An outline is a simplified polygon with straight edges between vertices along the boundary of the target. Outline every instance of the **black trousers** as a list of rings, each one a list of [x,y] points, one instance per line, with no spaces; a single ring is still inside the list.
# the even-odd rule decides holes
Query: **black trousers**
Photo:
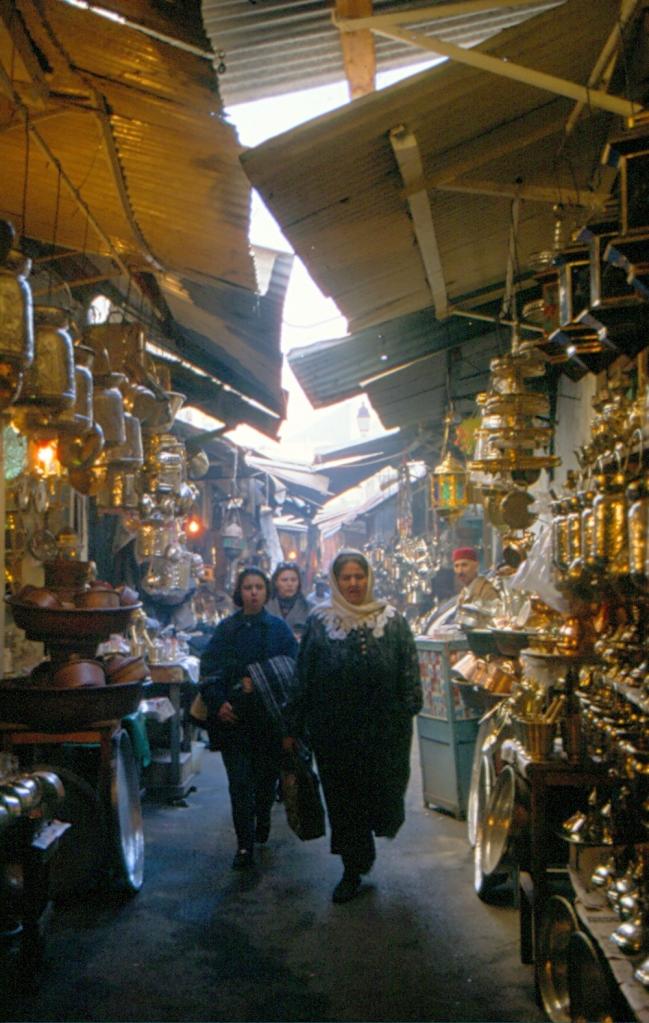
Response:
[[[254,745],[249,748],[237,749],[225,749],[221,751],[228,778],[233,822],[239,848],[252,850],[254,845],[256,824],[268,822],[275,797],[280,766],[281,748]]]

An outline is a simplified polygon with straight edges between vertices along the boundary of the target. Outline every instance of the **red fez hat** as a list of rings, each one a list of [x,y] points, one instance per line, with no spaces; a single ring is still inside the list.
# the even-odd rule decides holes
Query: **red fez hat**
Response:
[[[476,550],[472,547],[460,547],[453,550],[452,557],[453,562],[461,560],[467,560],[478,561],[478,556]]]

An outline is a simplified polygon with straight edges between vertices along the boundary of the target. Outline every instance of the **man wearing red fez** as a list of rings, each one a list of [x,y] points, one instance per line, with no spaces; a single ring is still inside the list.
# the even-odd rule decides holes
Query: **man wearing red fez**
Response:
[[[453,565],[456,581],[461,589],[458,599],[458,605],[487,602],[498,598],[498,592],[487,579],[479,575],[478,555],[474,547],[459,547],[454,550],[452,555]]]

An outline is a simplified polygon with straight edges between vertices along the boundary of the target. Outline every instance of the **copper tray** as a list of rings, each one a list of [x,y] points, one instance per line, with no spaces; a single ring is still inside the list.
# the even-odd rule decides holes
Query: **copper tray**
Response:
[[[141,607],[141,603],[125,607],[88,609],[84,608],[67,609],[59,608],[46,608],[19,602],[13,596],[4,599],[11,609],[16,625],[25,631],[27,638],[55,645],[69,645],[70,641],[87,645],[88,641],[94,640],[98,643],[109,638],[110,634],[123,632],[128,626],[133,612]]]
[[[14,725],[44,732],[75,731],[103,722],[118,720],[135,712],[142,698],[144,681],[83,688],[58,689],[27,686],[22,683],[0,682],[0,723]]]

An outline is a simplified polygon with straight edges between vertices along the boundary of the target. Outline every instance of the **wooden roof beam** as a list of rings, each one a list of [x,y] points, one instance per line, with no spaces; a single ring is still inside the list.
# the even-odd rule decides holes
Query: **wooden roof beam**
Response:
[[[455,2],[445,3],[402,11],[396,11],[364,18],[361,22],[356,17],[353,21],[337,10],[331,14],[334,22],[341,32],[357,31],[360,27],[373,30],[380,25],[386,26],[413,23],[421,23],[463,14],[478,13],[484,10],[494,10],[500,8],[524,7],[538,2],[538,0],[455,0]]]
[[[392,26],[374,25],[371,30],[378,34],[391,38],[439,56],[445,56],[459,63],[564,97],[597,109],[601,109],[626,118],[639,113],[644,109],[640,104],[551,75],[504,60],[473,48],[464,48],[436,37],[411,32]]]
[[[414,230],[432,297],[437,318],[442,319],[447,316],[448,300],[441,259],[428,196],[424,189],[408,196],[407,202],[412,216]],[[421,180],[423,173],[422,161],[416,136],[403,125],[399,125],[390,130],[389,139],[406,189],[414,180]]]
[[[479,165],[500,159],[561,132],[566,119],[548,106],[544,106],[515,120],[502,124],[486,133],[465,141],[442,154],[435,160],[435,171],[403,191],[405,197],[413,191],[428,190],[441,187],[468,172],[474,171]],[[557,104],[553,99],[550,106]]]
[[[340,36],[340,40],[348,86],[349,95],[352,100],[375,91],[376,81],[376,59],[373,35],[367,28],[358,30],[347,28]],[[336,0],[335,14],[345,19],[347,25],[353,25],[355,20],[371,16],[373,8],[373,0]]]
[[[616,23],[602,49],[594,66],[588,81],[588,88],[597,88],[606,90],[614,69],[617,58],[617,51],[626,28],[638,7],[641,0],[621,0],[620,12]],[[578,101],[566,122],[565,131],[566,136],[571,134],[585,105],[583,101]]]
[[[592,210],[601,210],[610,197],[608,192],[592,192],[587,190],[571,192],[568,188],[562,188],[556,185],[530,185],[490,181],[473,179],[471,180],[454,180],[441,183],[436,186],[439,191],[456,192],[470,194],[481,194],[499,197],[514,198],[554,205],[560,202],[564,205]]]

